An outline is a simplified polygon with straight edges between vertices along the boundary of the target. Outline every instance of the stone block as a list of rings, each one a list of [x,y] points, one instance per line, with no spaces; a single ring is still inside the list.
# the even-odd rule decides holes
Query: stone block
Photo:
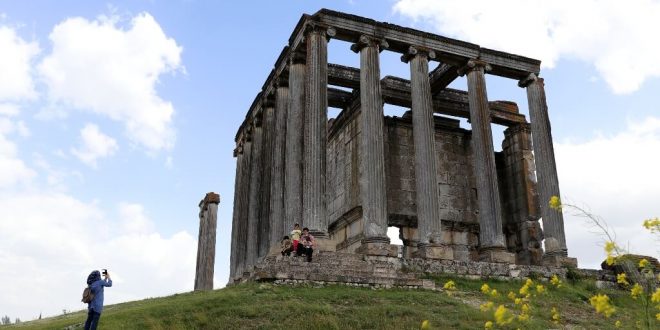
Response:
[[[368,242],[370,243],[362,243],[360,247],[355,250],[356,253],[368,255],[373,256],[382,256],[397,257],[398,253],[398,249],[396,245],[392,245],[387,243],[382,243],[378,242],[374,243]]]
[[[454,255],[452,247],[444,245],[432,246],[434,245],[427,245],[419,247],[415,253],[414,252],[414,257],[418,258],[431,259],[452,260],[454,259]]]
[[[547,266],[562,267],[568,267],[577,268],[578,264],[576,258],[567,257],[563,256],[558,256],[544,255],[543,258],[543,265]]]
[[[484,250],[479,252],[479,261],[485,262],[498,263],[502,263],[515,264],[516,258],[515,254],[509,252],[505,250],[494,250],[488,249],[490,250]]]
[[[336,243],[334,240],[323,238],[316,238],[316,251],[329,251],[333,252],[336,251]]]

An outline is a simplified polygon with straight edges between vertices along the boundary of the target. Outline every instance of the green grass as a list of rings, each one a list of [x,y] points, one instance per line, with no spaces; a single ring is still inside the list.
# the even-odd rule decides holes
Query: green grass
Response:
[[[276,286],[268,284],[248,284],[207,292],[197,292],[106,306],[101,318],[100,329],[243,329],[247,328],[266,329],[418,329],[422,320],[429,320],[432,329],[482,329],[485,322],[492,319],[492,314],[479,311],[478,305],[487,301],[487,297],[478,290],[483,282],[447,277],[433,277],[441,285],[450,278],[454,280],[458,289],[451,297],[441,292],[397,289],[379,290],[341,286],[329,286],[318,288],[311,286]],[[615,319],[631,326],[642,311],[640,303],[631,299],[626,291],[608,290],[597,290],[591,281],[581,281],[558,289],[550,289],[548,294],[532,299],[532,320],[522,328],[529,329],[559,328],[549,321],[551,307],[557,306],[562,316],[562,324],[592,329],[606,329],[612,327]],[[83,311],[7,327],[7,329],[60,329],[84,322],[87,313]],[[597,292],[609,294],[618,312],[610,319],[595,314],[587,299]],[[517,292],[523,282],[488,280],[489,285],[501,293],[494,303],[512,305],[505,295],[510,291]]]

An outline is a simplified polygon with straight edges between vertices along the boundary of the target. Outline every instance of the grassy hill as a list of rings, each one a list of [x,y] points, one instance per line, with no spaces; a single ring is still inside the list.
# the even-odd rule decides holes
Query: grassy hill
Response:
[[[501,281],[489,280],[488,284],[500,293],[497,297],[490,297],[479,291],[483,281],[453,278],[456,288],[451,295],[435,291],[396,289],[374,289],[343,286],[277,286],[270,284],[251,283],[208,292],[195,292],[106,306],[100,322],[100,329],[244,329],[249,328],[272,329],[419,329],[423,320],[429,320],[429,329],[483,329],[486,321],[493,320],[493,311],[481,312],[479,306],[489,300],[513,309],[514,303],[506,296],[509,291],[517,293],[523,283],[519,281]],[[531,298],[531,319],[526,323],[515,322],[504,327],[531,329],[566,328],[605,329],[614,328],[614,322],[619,319],[625,328],[632,328],[644,311],[641,302],[632,299],[627,291],[597,289],[593,281],[581,280],[555,288],[546,282],[547,292]],[[60,329],[83,324],[86,315],[83,311],[1,328],[6,329]],[[608,319],[594,312],[594,308],[589,304],[589,298],[597,293],[607,293],[616,309],[616,313]],[[551,307],[556,307],[560,313],[560,321],[558,325],[551,323]],[[436,277],[436,281],[442,285],[452,277]],[[654,320],[651,327],[660,326],[660,322]]]

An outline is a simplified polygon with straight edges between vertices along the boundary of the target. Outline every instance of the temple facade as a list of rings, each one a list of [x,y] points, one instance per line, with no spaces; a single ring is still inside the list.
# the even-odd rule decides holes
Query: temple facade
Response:
[[[343,13],[323,9],[312,15],[303,15],[236,133],[234,156],[237,160],[231,241],[230,282],[268,256],[279,252],[279,241],[298,223],[310,229],[317,239],[319,250],[405,258],[442,259],[528,265],[576,266],[576,259],[568,258],[562,213],[549,207],[550,196],[560,196],[543,79],[539,77],[540,61],[433,34]],[[486,74],[508,78],[526,91],[529,105],[529,122],[513,102],[488,100]],[[328,42],[334,39],[350,42],[350,50],[361,59],[359,69],[328,63]],[[384,51],[400,53],[402,64],[410,67],[410,80],[380,75],[380,54]],[[495,152],[491,128],[492,124],[506,126],[501,152]],[[386,103],[411,109],[399,117],[384,116],[383,107]],[[392,226],[400,228],[403,249],[391,244],[386,232]],[[451,89],[446,86],[460,76],[467,77],[467,91]],[[341,109],[336,118],[328,118],[328,107]],[[458,118],[468,118],[470,128],[462,128]]]

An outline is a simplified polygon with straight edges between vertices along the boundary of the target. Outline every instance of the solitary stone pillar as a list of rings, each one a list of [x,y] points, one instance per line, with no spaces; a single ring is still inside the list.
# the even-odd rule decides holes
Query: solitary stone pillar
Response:
[[[470,60],[461,70],[461,74],[467,74],[468,88],[468,95],[472,133],[473,154],[477,185],[477,199],[479,211],[480,237],[480,260],[491,262],[515,263],[515,255],[507,252],[502,225],[502,214],[500,196],[499,192],[491,127],[490,112],[486,89],[485,72],[490,70],[490,66],[485,62],[477,60]]]
[[[273,159],[271,170],[271,201],[270,208],[271,230],[270,245],[275,246],[283,237],[287,231],[284,227],[285,208],[284,207],[284,195],[285,173],[284,169],[285,159],[286,133],[286,127],[288,96],[288,82],[284,79],[278,77],[276,85],[275,126],[274,132]]]
[[[215,254],[216,233],[217,223],[217,210],[220,200],[220,196],[210,191],[199,204],[200,210],[200,220],[197,257],[196,272],[194,290],[213,290],[213,281]]]
[[[261,201],[259,207],[260,211],[259,222],[257,259],[260,260],[267,255],[270,247],[271,227],[270,209],[271,197],[271,176],[273,161],[274,133],[275,116],[274,111],[275,104],[274,95],[265,96],[263,101],[264,103],[262,116],[263,120],[263,137],[262,148],[263,152],[262,167],[262,188],[260,189],[261,197]]]
[[[290,60],[289,69],[289,88],[286,137],[285,154],[285,215],[283,223],[285,232],[291,231],[295,223],[302,225],[302,179],[303,181],[302,168],[303,136],[303,125],[305,93],[305,73],[306,69],[304,56],[297,52],[295,52]]]
[[[304,226],[308,228],[313,235],[319,238],[327,238],[327,226],[325,196],[325,178],[326,160],[327,124],[327,48],[326,29],[320,26],[308,25],[306,34],[307,68],[304,124],[305,122],[303,151],[303,212]]]
[[[390,240],[387,236],[388,225],[384,149],[384,134],[383,105],[380,81],[379,56],[379,46],[388,47],[384,40],[374,39],[364,35],[350,48],[355,52],[360,52],[360,91],[361,113],[361,140],[360,148],[363,158],[361,164],[360,189],[363,214],[363,236],[362,245],[357,252],[373,255],[383,255],[396,256],[396,249],[390,249]]]
[[[241,170],[238,191],[235,193],[238,197],[238,202],[234,209],[237,219],[236,260],[236,267],[234,273],[234,279],[242,276],[246,266],[248,229],[249,217],[249,202],[251,179],[252,132],[250,127],[245,127],[239,150],[242,154],[240,166]]]
[[[254,266],[257,260],[258,248],[259,217],[261,213],[260,209],[261,203],[261,193],[263,177],[263,132],[261,120],[261,114],[257,113],[254,118],[252,138],[252,145],[250,179],[250,187],[248,213],[248,228],[246,240],[247,244],[246,261],[246,267]]]
[[[560,197],[559,187],[549,119],[543,80],[532,73],[528,77],[519,82],[519,87],[526,87],[531,125],[534,154],[536,162],[536,170],[538,182],[538,188],[545,241],[545,259],[554,264],[577,265],[577,260],[573,258],[566,258],[567,250],[562,211],[549,208],[549,201],[552,196]]]
[[[439,216],[439,197],[438,192],[434,121],[432,99],[428,66],[429,59],[435,58],[435,53],[431,51],[418,49],[411,46],[407,54],[402,56],[402,61],[410,63],[411,81],[411,92],[414,148],[415,158],[415,176],[417,211],[417,220],[419,240],[417,256],[426,258],[443,259],[453,259],[453,252],[449,247],[442,244],[442,233],[441,220]]]

